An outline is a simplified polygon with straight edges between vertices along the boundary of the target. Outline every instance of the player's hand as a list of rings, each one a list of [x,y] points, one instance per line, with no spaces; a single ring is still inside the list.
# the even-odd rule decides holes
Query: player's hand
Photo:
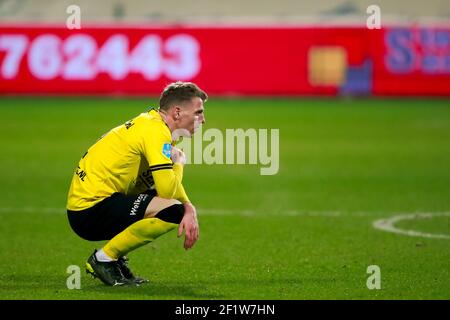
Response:
[[[184,229],[185,235],[184,247],[186,250],[191,248],[195,244],[198,239],[199,235],[199,229],[195,207],[189,203],[184,204],[185,209],[185,213],[183,218],[179,226],[178,233],[178,237],[182,236]]]
[[[174,163],[179,163],[183,165],[185,165],[186,161],[186,157],[183,151],[175,147],[172,147],[171,154],[171,159],[173,162]]]

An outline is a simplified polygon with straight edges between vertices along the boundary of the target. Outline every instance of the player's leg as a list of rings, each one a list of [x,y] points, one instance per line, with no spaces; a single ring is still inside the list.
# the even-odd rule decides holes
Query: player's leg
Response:
[[[180,223],[183,217],[184,213],[184,207],[181,202],[175,199],[167,199],[159,197],[154,197],[148,205],[145,213],[144,218],[151,218],[155,217],[167,222],[170,222],[178,224]]]
[[[172,199],[166,199],[158,197],[153,197],[146,208],[144,215],[142,219],[132,224],[114,237],[103,247],[103,252],[108,256],[115,260],[144,245],[155,240],[162,235],[176,228],[183,218],[184,212],[184,206],[178,200]]]
[[[128,196],[121,194],[114,194],[95,209],[95,214],[89,224],[90,236],[86,240],[94,240],[111,239],[104,247],[91,255],[86,266],[89,273],[100,278],[105,283],[110,285],[123,284],[125,279],[132,283],[139,283],[146,282],[145,279],[135,277],[127,266],[125,254],[140,247],[154,240],[163,234],[175,228],[184,215],[184,207],[176,200],[158,198],[151,194],[142,194],[134,196]],[[120,270],[119,275],[116,270]]]
[[[159,212],[167,208],[173,206],[171,205],[181,204],[181,202],[175,199],[167,199],[156,196],[151,199],[151,200],[146,209],[144,217],[149,218],[153,217]]]

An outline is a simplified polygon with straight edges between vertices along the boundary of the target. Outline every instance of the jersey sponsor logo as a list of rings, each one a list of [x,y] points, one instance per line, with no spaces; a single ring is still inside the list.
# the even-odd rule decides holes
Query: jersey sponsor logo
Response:
[[[142,202],[146,200],[145,199],[149,196],[146,194],[139,194],[138,198],[134,201],[133,206],[131,209],[130,214],[131,215],[136,215],[137,213],[137,211]]]
[[[163,146],[162,152],[164,156],[165,156],[170,159],[171,155],[171,151],[172,145],[169,143],[165,143]]]

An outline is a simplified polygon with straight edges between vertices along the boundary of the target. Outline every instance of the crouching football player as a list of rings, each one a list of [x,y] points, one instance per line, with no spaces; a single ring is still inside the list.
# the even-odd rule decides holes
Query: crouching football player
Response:
[[[199,233],[196,211],[195,207],[191,204],[182,184],[183,169],[186,159],[182,151],[173,146],[177,136],[181,132],[190,137],[205,121],[203,104],[207,99],[206,93],[193,83],[177,82],[169,85],[164,89],[160,97],[158,110],[153,109],[111,130],[90,147],[80,161],[75,171],[68,194],[67,209],[69,223],[76,234],[87,241],[109,240],[103,248],[94,251],[86,263],[86,271],[106,284],[113,286],[144,283],[148,281],[134,275],[128,267],[126,254],[152,241],[178,226],[178,237],[185,233],[184,248],[189,249],[196,243]]]

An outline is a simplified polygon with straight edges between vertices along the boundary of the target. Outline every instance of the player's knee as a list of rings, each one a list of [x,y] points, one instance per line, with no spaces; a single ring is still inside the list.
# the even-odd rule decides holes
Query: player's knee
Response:
[[[159,211],[154,217],[157,218],[161,219],[163,221],[172,223],[179,224],[183,218],[185,211],[184,205],[180,203],[176,203]]]
[[[148,218],[153,217],[159,212],[164,209],[176,204],[181,204],[181,202],[175,199],[167,199],[159,197],[154,197],[147,206],[145,214],[145,218]]]

